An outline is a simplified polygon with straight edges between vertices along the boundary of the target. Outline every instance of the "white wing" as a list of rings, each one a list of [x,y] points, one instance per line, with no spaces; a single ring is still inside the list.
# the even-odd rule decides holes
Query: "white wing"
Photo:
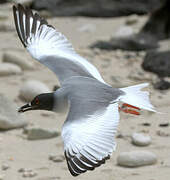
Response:
[[[80,119],[74,119],[74,115],[78,112],[81,114],[81,109],[77,107],[72,109],[72,105],[67,119],[64,124],[62,132],[62,135],[64,143],[65,156],[67,161],[68,167],[72,175],[76,176],[87,171],[88,170],[92,170],[97,167],[106,162],[105,160],[109,159],[112,152],[116,147],[115,139],[115,135],[119,121],[118,103],[114,104],[110,104],[105,108],[98,111],[91,115],[87,115],[84,119],[80,114]]]
[[[96,68],[85,59],[78,55],[74,50],[72,46],[68,41],[64,35],[63,35],[50,25],[48,25],[47,21],[40,17],[37,13],[33,14],[31,10],[25,8],[19,4],[18,7],[13,6],[13,10],[15,23],[18,35],[20,39],[23,44],[27,49],[32,56],[34,58],[46,66],[54,72],[58,77],[61,83],[66,79],[71,76],[84,76],[91,77],[95,78],[104,83],[105,83],[101,76]]]

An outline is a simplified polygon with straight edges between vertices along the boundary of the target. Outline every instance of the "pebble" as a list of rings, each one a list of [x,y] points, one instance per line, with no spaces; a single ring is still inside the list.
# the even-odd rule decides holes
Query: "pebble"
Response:
[[[63,162],[65,159],[66,158],[62,155],[49,155],[49,160],[53,161],[54,162]]]
[[[129,26],[120,26],[122,27],[118,27],[120,28],[114,33],[113,38],[121,38],[128,37],[134,34],[133,28]]]
[[[25,177],[31,177],[29,178],[37,176],[37,173],[31,169],[21,168],[17,171],[20,173],[22,173],[22,176]]]
[[[18,114],[17,111],[18,108],[15,103],[6,97],[4,95],[0,94],[0,129],[3,130],[8,130],[14,128],[19,128],[23,127],[27,125],[27,122],[22,115]]]
[[[86,24],[84,25],[79,28],[78,27],[78,31],[83,32],[95,32],[96,28],[96,26],[92,24]]]
[[[138,22],[139,18],[138,19],[138,15],[134,14],[129,16],[125,19],[127,20],[124,22],[128,25],[132,25]]]
[[[117,164],[121,166],[130,167],[137,167],[142,166],[155,164],[157,161],[157,157],[154,153],[147,151],[132,151],[130,152],[124,152],[120,153],[118,157],[117,158]]]
[[[5,176],[1,174],[0,175],[0,180],[4,180],[4,178]]]
[[[7,76],[17,74],[21,74],[22,71],[20,67],[14,64],[8,63],[0,63],[0,76]]]
[[[24,172],[22,176],[25,177],[31,177],[29,178],[37,176],[37,173],[32,171],[30,172]]]
[[[25,82],[20,89],[19,96],[21,99],[27,102],[29,102],[33,100],[35,96],[36,96],[43,93],[49,93],[50,91],[48,87],[42,82],[35,80],[29,80]]]
[[[147,146],[151,144],[151,137],[143,134],[141,133],[133,133],[131,137],[132,141],[133,144],[139,146]]]
[[[34,69],[34,65],[29,56],[28,57],[26,53],[22,53],[19,51],[6,51],[5,53],[4,51],[3,58],[3,62],[5,62],[12,63],[17,65],[23,70],[30,70]]]
[[[10,168],[8,164],[2,164],[1,169],[4,171]]]
[[[27,134],[27,139],[30,140],[34,140],[47,139],[56,137],[60,135],[60,133],[58,131],[49,129],[45,129],[38,127],[33,127],[29,128],[25,128],[23,133],[26,134]]]

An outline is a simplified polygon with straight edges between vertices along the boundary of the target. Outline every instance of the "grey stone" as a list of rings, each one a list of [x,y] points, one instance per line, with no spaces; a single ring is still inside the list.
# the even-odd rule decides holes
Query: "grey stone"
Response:
[[[149,146],[147,145],[151,144],[151,137],[143,134],[141,133],[133,133],[131,139],[132,137],[132,143],[138,146]]]
[[[8,63],[0,63],[0,76],[7,76],[17,74],[21,74],[22,71],[20,67],[14,64]]]
[[[20,89],[19,93],[19,97],[27,102],[28,102],[32,101],[34,97],[42,93],[49,93],[50,91],[48,87],[43,83],[39,81],[35,80],[29,80],[25,82]]]
[[[49,155],[49,160],[50,160],[54,162],[63,162],[65,158],[63,155]]]
[[[142,166],[155,164],[157,161],[157,157],[154,153],[147,151],[132,151],[130,152],[124,152],[120,153],[118,157],[117,158],[117,164],[121,166],[130,167],[137,167]]]
[[[23,116],[18,113],[17,112],[18,107],[16,105],[13,101],[10,100],[6,97],[1,94],[0,95],[0,129],[2,130],[6,130],[15,128],[19,128],[23,127],[27,125],[27,121],[25,120]]]
[[[128,25],[131,25],[137,23],[139,18],[138,19],[138,15],[134,14],[129,16],[128,16],[125,23]]]
[[[8,51],[4,52],[3,58],[3,62],[7,62],[15,64],[21,67],[22,70],[30,70],[34,69],[34,63],[32,62],[30,57],[25,53],[24,53],[17,51]]]
[[[116,32],[115,32],[113,37],[120,38],[126,37],[130,36],[134,34],[133,28],[129,26],[121,26],[121,28],[120,26]]]
[[[30,140],[34,140],[47,139],[56,137],[60,135],[60,133],[58,131],[49,129],[45,129],[38,127],[34,127],[30,128],[26,128],[24,131],[25,134],[27,134],[27,139]]]
[[[2,164],[1,169],[4,171],[10,168],[8,164]]]

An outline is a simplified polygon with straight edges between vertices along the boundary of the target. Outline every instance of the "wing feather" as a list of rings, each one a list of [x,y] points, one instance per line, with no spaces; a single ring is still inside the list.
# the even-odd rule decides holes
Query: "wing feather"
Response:
[[[74,117],[69,117],[69,115],[63,126],[62,135],[64,143],[65,157],[66,157],[69,170],[74,177],[89,170],[93,170],[103,164],[104,164],[107,159],[109,159],[111,154],[116,147],[115,139],[115,135],[119,120],[118,104],[116,103],[114,104],[108,104],[108,105],[103,113],[102,109],[102,113],[96,112],[92,115],[88,116],[84,119],[74,120],[73,121]],[[76,112],[80,110],[79,108],[76,108]],[[71,113],[71,116],[73,116],[74,113]]]
[[[27,49],[32,56],[34,58],[46,66],[55,73],[58,77],[61,83],[63,81],[71,76],[83,76],[95,78],[104,83],[105,83],[101,76],[96,68],[85,59],[78,55],[74,50],[71,44],[64,35],[57,31],[53,26],[49,25],[46,20],[42,18],[36,13],[34,13],[30,10],[25,8],[19,4],[17,7],[13,5],[13,11],[16,28],[19,37],[22,43]],[[58,65],[60,68],[60,73],[58,73]],[[62,70],[69,72],[64,74]],[[61,65],[63,64],[67,64],[67,66]],[[75,66],[75,68],[71,67]]]

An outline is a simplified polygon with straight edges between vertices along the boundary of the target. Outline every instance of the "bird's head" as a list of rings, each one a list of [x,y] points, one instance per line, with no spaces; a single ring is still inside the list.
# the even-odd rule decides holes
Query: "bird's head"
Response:
[[[45,94],[41,94],[37,96],[29,103],[19,108],[18,112],[20,112],[20,113],[32,110],[45,110],[52,111],[54,106],[54,94],[52,93],[43,93]]]

